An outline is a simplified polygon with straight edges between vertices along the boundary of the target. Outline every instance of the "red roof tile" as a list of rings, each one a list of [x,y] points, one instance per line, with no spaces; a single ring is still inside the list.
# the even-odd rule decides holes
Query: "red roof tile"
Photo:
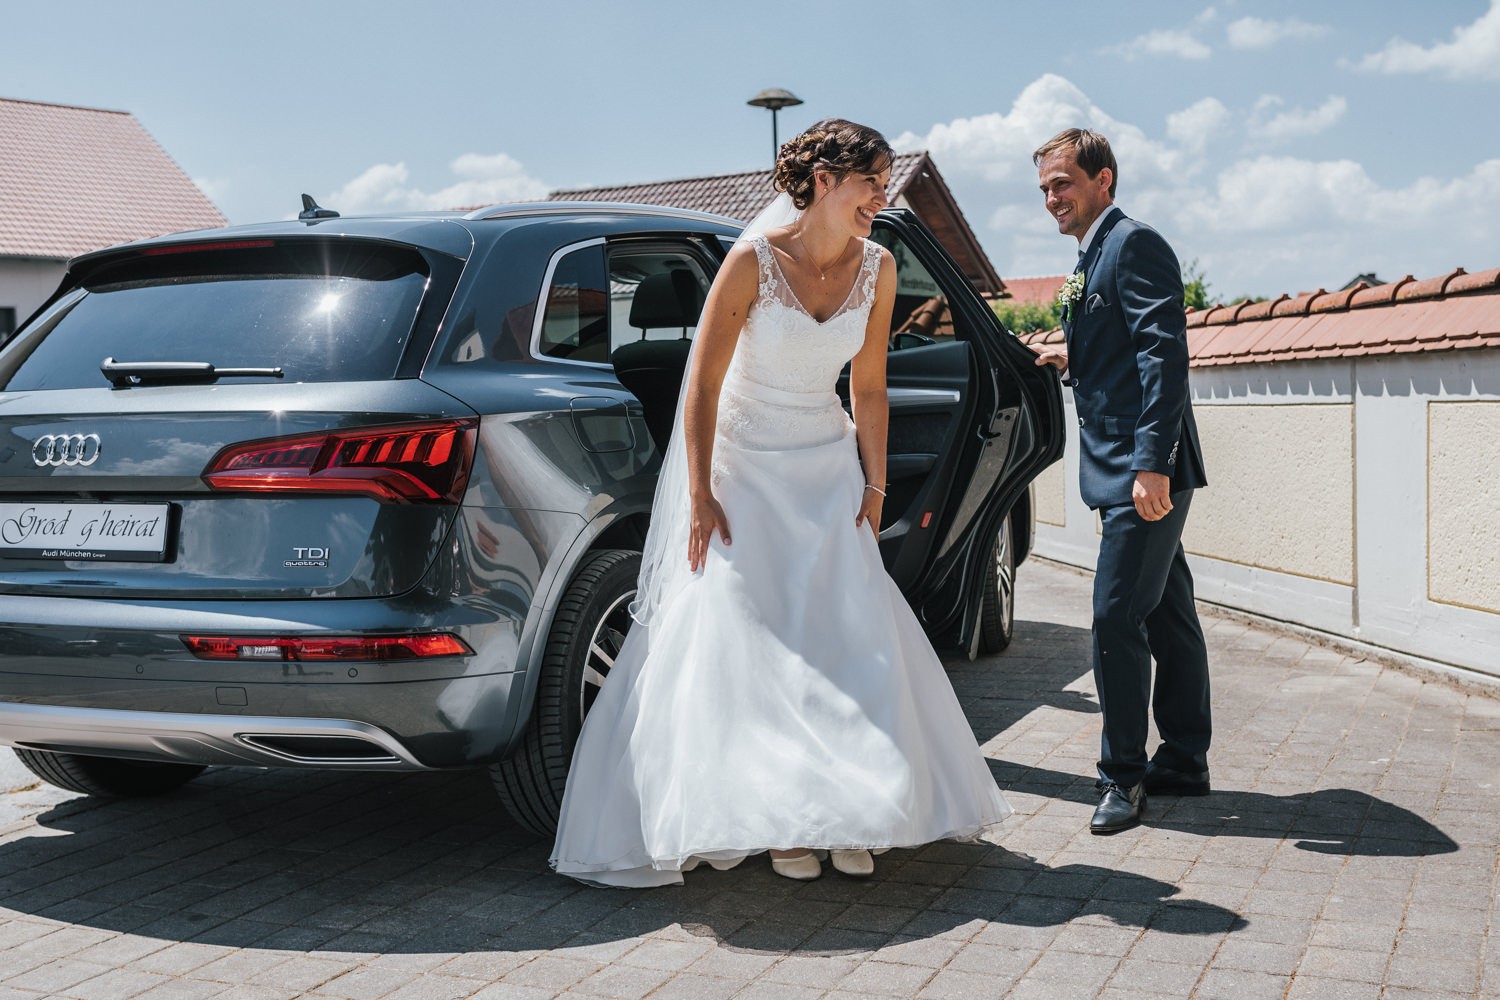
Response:
[[[1056,302],[1057,293],[1066,279],[1066,275],[1008,278],[1004,279],[1005,295],[1000,301],[1022,305],[1026,304],[1047,306]]]
[[[179,230],[224,226],[224,216],[129,113],[0,98],[0,255],[62,259],[113,244]]]
[[[1448,294],[1456,294],[1500,287],[1500,267],[1473,274],[1466,273],[1457,277],[1445,287],[1444,291]]]
[[[1283,299],[1273,307],[1272,316],[1307,315],[1312,300],[1326,293],[1321,288],[1314,292],[1300,294],[1294,297]]]
[[[1460,269],[1418,282],[1409,275],[1398,281],[1371,288],[1357,286],[1338,292],[1317,291],[1267,302],[1215,307],[1187,314],[1190,362],[1194,367],[1321,358],[1382,355],[1458,349],[1500,348],[1500,267],[1470,274]],[[1024,343],[1051,342],[1062,338],[1059,330],[1022,336]]]
[[[1259,302],[1249,303],[1246,309],[1239,314],[1237,319],[1242,321],[1269,318],[1275,305],[1289,297],[1284,294],[1274,300],[1266,300]]]
[[[1319,297],[1310,305],[1309,313],[1320,313],[1340,311],[1348,308],[1352,298],[1363,285],[1362,282],[1347,289],[1328,293]]]
[[[1405,284],[1397,290],[1396,301],[1406,301],[1429,298],[1441,294],[1447,285],[1459,276],[1465,273],[1462,268],[1458,268],[1445,275]]]

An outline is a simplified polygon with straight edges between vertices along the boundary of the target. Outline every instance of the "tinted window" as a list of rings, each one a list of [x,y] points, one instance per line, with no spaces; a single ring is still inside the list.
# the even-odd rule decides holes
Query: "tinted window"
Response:
[[[631,250],[613,252],[610,259],[611,333],[612,349],[640,340],[690,339],[694,336],[710,283],[695,257],[687,252]]]
[[[935,278],[893,230],[885,228],[873,232],[873,239],[890,250],[897,266],[897,290],[893,311],[889,349],[898,350],[951,340],[955,333],[946,298]]]
[[[538,344],[539,352],[550,357],[568,360],[608,363],[610,347],[609,326],[609,294],[605,271],[604,247],[603,243],[579,248],[564,255],[557,262],[545,294]]]
[[[108,384],[98,367],[108,356],[120,361],[207,361],[218,367],[282,367],[286,381],[312,382],[391,378],[411,333],[427,280],[426,262],[413,250],[353,242],[298,241],[227,249],[132,255],[107,261],[83,276],[84,295],[48,322],[44,337],[17,368],[5,387],[10,390],[96,387]]]

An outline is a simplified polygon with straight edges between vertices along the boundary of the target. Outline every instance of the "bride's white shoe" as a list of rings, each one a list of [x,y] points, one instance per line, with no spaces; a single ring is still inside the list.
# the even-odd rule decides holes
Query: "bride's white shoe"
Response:
[[[679,871],[686,873],[694,870],[705,862],[716,871],[727,871],[739,865],[744,859],[743,857],[721,860],[709,859],[695,855],[683,863]]]
[[[856,877],[868,877],[874,873],[874,864],[871,852],[863,849],[855,850],[835,850],[829,852],[833,867],[844,874]]]
[[[821,861],[814,852],[810,851],[804,854],[788,858],[771,857],[771,865],[776,874],[792,879],[806,881],[818,878],[822,873]]]

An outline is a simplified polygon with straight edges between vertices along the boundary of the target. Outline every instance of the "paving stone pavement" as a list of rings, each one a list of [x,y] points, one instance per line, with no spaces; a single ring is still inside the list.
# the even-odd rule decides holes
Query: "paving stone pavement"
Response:
[[[992,845],[945,843],[883,855],[869,881],[829,874],[809,884],[779,879],[759,857],[730,872],[696,871],[685,886],[644,891],[592,890],[547,872],[548,843],[509,824],[480,773],[398,776],[215,769],[179,793],[154,801],[98,803],[40,786],[0,794],[0,1000],[12,997],[641,998],[672,1000],[843,998],[1297,998],[1500,997],[1500,944],[1493,944],[1500,837],[1500,702],[1227,619],[1206,618],[1214,675],[1214,795],[1151,801],[1146,826],[1109,838],[1087,834],[1099,719],[1088,666],[1088,578],[1035,560],[1021,568],[1017,640],[1004,656],[950,666],[950,675],[1000,783],[1017,811]]]

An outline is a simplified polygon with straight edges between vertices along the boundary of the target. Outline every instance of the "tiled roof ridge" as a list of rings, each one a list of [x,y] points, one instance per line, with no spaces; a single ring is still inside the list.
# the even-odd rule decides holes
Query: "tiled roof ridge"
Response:
[[[605,184],[594,184],[555,189],[548,193],[546,200],[565,200],[564,196],[574,193],[687,184],[755,177],[773,172],[774,167],[763,168],[704,175],[698,175],[646,181]],[[927,150],[896,152],[894,159],[902,162],[927,156]]]
[[[1445,298],[1449,296],[1500,291],[1500,266],[1472,274],[1457,266],[1445,274],[1419,280],[1409,274],[1395,281],[1373,287],[1362,281],[1347,289],[1331,292],[1321,288],[1294,296],[1284,293],[1273,300],[1210,306],[1203,310],[1187,309],[1188,327],[1220,326],[1280,317],[1343,312],[1392,304]]]
[[[24,104],[80,111],[130,116],[131,112],[119,109],[100,108],[91,106],[68,104],[67,103],[0,96],[0,103],[7,103]]]
[[[1187,336],[1190,365],[1195,368],[1237,364],[1397,355],[1463,349],[1500,348],[1500,270],[1499,266],[1472,274],[1459,267],[1442,275],[1419,280],[1409,275],[1395,281],[1371,287],[1362,282],[1334,292],[1321,289],[1259,302],[1217,306],[1187,313]],[[1030,345],[1062,343],[1066,338],[1060,329],[1022,334],[1019,339]]]

